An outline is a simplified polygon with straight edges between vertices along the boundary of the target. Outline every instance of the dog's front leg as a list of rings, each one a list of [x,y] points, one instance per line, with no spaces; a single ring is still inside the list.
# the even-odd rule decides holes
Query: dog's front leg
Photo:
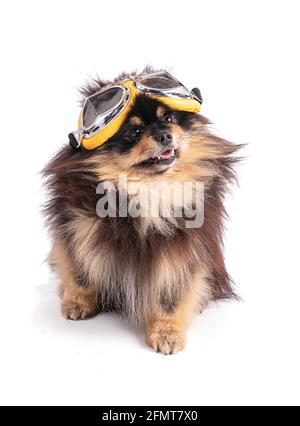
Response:
[[[157,352],[160,352],[166,355],[170,354],[174,354],[181,350],[185,347],[186,337],[186,330],[195,313],[203,310],[206,306],[210,299],[210,290],[207,281],[200,272],[193,277],[193,278],[187,287],[181,292],[181,296],[174,306],[169,305],[161,299],[155,303],[151,303],[148,312],[146,320],[146,343]]]
[[[53,266],[60,279],[59,293],[62,299],[61,308],[63,316],[67,319],[75,320],[84,319],[96,315],[97,311],[97,300],[95,287],[90,284],[86,288],[80,285],[80,283],[76,277],[71,259],[63,243],[59,241],[55,241],[49,259],[49,261]]]

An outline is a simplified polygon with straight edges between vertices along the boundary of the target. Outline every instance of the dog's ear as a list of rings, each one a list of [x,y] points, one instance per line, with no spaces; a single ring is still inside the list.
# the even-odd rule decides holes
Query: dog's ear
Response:
[[[194,94],[201,104],[202,104],[203,101],[201,93],[199,88],[195,87],[197,88],[193,88],[192,91],[193,95]]]

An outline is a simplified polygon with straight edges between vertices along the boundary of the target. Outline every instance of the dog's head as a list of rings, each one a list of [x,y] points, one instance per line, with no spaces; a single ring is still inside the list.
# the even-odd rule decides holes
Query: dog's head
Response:
[[[150,176],[163,173],[173,168],[180,159],[181,153],[188,141],[189,131],[196,115],[192,113],[188,113],[180,111],[171,110],[162,103],[150,98],[146,96],[141,95],[136,98],[135,103],[123,125],[116,135],[104,144],[103,148],[99,150],[106,156],[110,154],[114,162],[118,162],[122,170],[127,166],[127,172]]]
[[[187,166],[196,163],[199,168],[199,159],[211,158],[217,155],[215,144],[209,145],[206,140],[208,120],[200,114],[178,110],[173,110],[161,101],[146,95],[141,94],[135,97],[135,101],[121,127],[116,134],[95,150],[89,152],[81,151],[96,173],[100,180],[107,180],[115,182],[120,174],[126,174],[129,180],[149,180],[153,179],[176,180],[184,180],[188,177],[193,180],[192,176],[183,176],[187,171]],[[97,81],[87,86],[83,90],[84,97],[92,95],[104,87],[116,83],[120,83],[120,79],[116,79],[113,83]],[[132,75],[128,76],[122,75],[124,77],[132,78]],[[198,169],[195,173],[200,174]]]
[[[90,151],[83,148],[76,153],[69,147],[63,150],[51,164],[51,170],[57,174],[64,174],[68,171],[80,174],[96,176],[98,181],[108,181],[118,184],[120,175],[125,174],[130,182],[147,182],[155,180],[190,182],[201,180],[210,180],[215,176],[224,175],[223,166],[230,172],[231,161],[229,156],[237,150],[237,146],[211,133],[208,126],[209,120],[200,114],[178,110],[173,110],[161,101],[140,93],[136,98],[118,132],[99,147]],[[85,98],[94,94],[105,87],[120,83],[123,78],[135,78],[134,74],[127,75],[123,74],[112,82],[104,82],[96,80],[85,86],[81,91]]]

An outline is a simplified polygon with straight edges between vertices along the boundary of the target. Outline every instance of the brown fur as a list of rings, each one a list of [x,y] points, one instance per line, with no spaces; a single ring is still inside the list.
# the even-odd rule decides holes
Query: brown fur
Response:
[[[203,310],[210,300],[236,297],[231,280],[225,268],[222,251],[223,220],[226,216],[223,199],[230,183],[235,180],[233,166],[238,159],[232,155],[240,147],[214,135],[208,130],[209,121],[200,115],[193,114],[187,129],[183,129],[175,120],[169,127],[179,152],[178,160],[163,173],[154,174],[149,170],[137,167],[138,163],[149,157],[155,148],[155,140],[146,132],[137,145],[127,152],[122,153],[101,149],[90,152],[73,152],[69,147],[63,148],[44,170],[50,195],[46,210],[48,223],[53,240],[52,258],[61,281],[62,310],[65,317],[73,319],[84,318],[95,314],[97,310],[118,310],[132,320],[146,327],[146,342],[154,349],[167,354],[183,349],[185,341],[185,330],[194,313]],[[98,183],[108,181],[118,184],[118,175],[127,174],[128,182],[127,194],[129,198],[137,194],[144,199],[144,183],[159,182],[203,182],[205,186],[204,224],[201,228],[186,229],[183,218],[149,218],[113,217],[99,218],[96,213],[96,205],[99,198],[95,191]],[[98,82],[84,89],[84,95],[92,93],[102,85]],[[134,116],[132,124],[141,125],[141,119]],[[159,105],[158,116],[162,116],[164,107]],[[173,203],[180,203],[174,198]]]
[[[97,303],[96,288],[92,285],[87,288],[79,287],[77,284],[73,266],[69,256],[63,243],[58,239],[56,239],[51,251],[49,258],[49,261],[56,270],[61,279],[59,293],[62,300],[61,310],[64,317],[71,320],[84,319],[92,316],[97,313]]]

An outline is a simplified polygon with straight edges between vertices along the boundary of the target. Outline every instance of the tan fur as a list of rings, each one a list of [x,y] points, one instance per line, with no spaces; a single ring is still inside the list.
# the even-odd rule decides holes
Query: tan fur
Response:
[[[59,240],[55,240],[50,256],[50,261],[54,265],[61,280],[59,290],[59,294],[62,300],[61,309],[62,313],[65,318],[74,320],[83,319],[93,316],[97,313],[96,302],[96,289],[92,287],[85,289],[78,286],[75,279],[72,264],[69,255],[68,255],[64,246]]]
[[[166,109],[162,106],[160,106],[157,108],[156,115],[158,118],[162,118],[166,111]]]
[[[88,217],[81,211],[74,210],[73,211],[74,218],[68,225],[68,229],[73,235],[72,243],[76,257],[81,260],[83,271],[88,274],[92,282],[98,283],[101,282],[101,276],[106,277],[106,281],[109,282],[110,278],[113,274],[114,264],[111,256],[104,248],[98,247],[96,251],[91,249],[91,242],[94,235],[92,230],[98,221],[97,219]],[[102,291],[105,290],[103,287],[98,290]]]
[[[132,320],[141,325],[154,314],[160,315],[161,311],[157,311],[158,302],[162,291],[166,292],[166,297],[171,297],[172,293],[177,290],[183,293],[185,302],[180,304],[180,316],[191,308],[190,315],[194,309],[203,310],[210,297],[209,288],[207,284],[205,271],[200,271],[189,279],[191,283],[187,283],[191,300],[185,294],[187,289],[178,287],[178,281],[183,282],[187,273],[186,266],[182,257],[180,247],[171,246],[168,252],[162,252],[158,259],[155,273],[139,304],[135,304],[135,270],[128,269],[127,274],[120,272],[119,279],[117,271],[118,259],[117,253],[110,253],[105,246],[96,250],[91,250],[91,242],[93,235],[94,219],[87,217],[81,212],[73,210],[74,218],[68,226],[70,233],[75,230],[72,242],[78,261],[83,259],[82,265],[83,269],[89,276],[92,282],[98,283],[97,287],[92,286],[87,290],[78,286],[74,273],[71,260],[63,244],[56,238],[51,254],[51,259],[61,280],[60,293],[62,300],[62,311],[65,318],[76,319],[83,318],[96,314],[97,296],[101,299],[103,295],[117,292],[120,287],[124,289],[126,305]],[[182,274],[182,279],[178,274],[178,267]],[[192,309],[192,298],[194,305]]]
[[[176,145],[180,146],[180,160],[171,167],[161,176],[155,176],[156,180],[184,182],[186,181],[193,182],[200,178],[208,180],[219,174],[218,170],[212,168],[210,164],[205,164],[205,159],[216,159],[223,155],[218,146],[214,144],[211,136],[207,135],[202,125],[197,124],[188,134],[184,134],[179,126],[172,124],[172,133],[174,136]],[[152,137],[145,135],[134,149],[129,154],[125,154],[121,156],[110,153],[101,155],[101,165],[95,163],[95,159],[87,160],[95,174],[102,180],[106,180],[117,184],[119,174],[126,174],[129,181],[143,181],[152,180],[153,175],[144,169],[133,167],[138,163],[149,158],[155,152],[156,144]],[[199,164],[202,159],[203,163]]]
[[[138,126],[143,125],[143,122],[140,117],[136,116],[132,117],[130,119],[130,124]]]
[[[184,349],[186,338],[185,333],[187,328],[190,323],[193,316],[199,309],[204,309],[208,303],[211,296],[208,284],[203,274],[199,272],[193,278],[188,289],[184,294],[174,313],[168,315],[160,309],[158,304],[152,307],[153,311],[148,313],[146,329],[146,343],[157,352],[160,352],[166,355],[176,353]]]
[[[175,123],[174,123],[170,125],[170,129],[173,137],[177,142],[183,138],[184,133],[181,127]]]
[[[144,160],[145,159],[149,158],[149,155],[154,154],[155,150],[157,149],[157,145],[153,137],[152,136],[144,135],[140,140],[138,145],[132,150],[131,157],[134,162],[134,163],[138,163]]]

